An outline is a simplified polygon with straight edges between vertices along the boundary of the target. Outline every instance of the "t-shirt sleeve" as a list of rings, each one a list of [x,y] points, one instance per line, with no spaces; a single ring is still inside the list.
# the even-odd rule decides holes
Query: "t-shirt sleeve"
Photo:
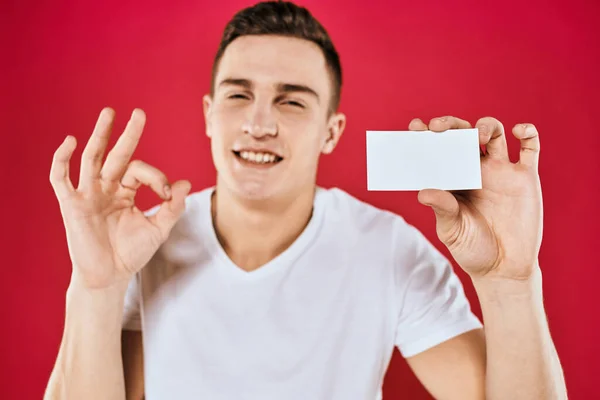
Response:
[[[139,284],[139,273],[133,276],[130,281],[125,296],[122,329],[125,330],[142,331],[140,307],[141,296]]]
[[[414,227],[406,225],[396,242],[401,244],[397,246],[395,259],[398,264],[395,272],[396,290],[398,297],[398,321],[395,340],[395,344],[404,357],[410,357],[424,351],[465,332],[482,327],[481,322],[472,312],[461,282],[455,273],[450,262]]]

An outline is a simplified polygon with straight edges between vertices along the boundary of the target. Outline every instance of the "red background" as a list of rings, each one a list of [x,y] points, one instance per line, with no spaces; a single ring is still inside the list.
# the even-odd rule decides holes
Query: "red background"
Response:
[[[397,211],[422,230],[438,247],[431,210],[417,204],[416,193],[372,193],[366,191],[365,130],[406,129],[411,117],[429,118],[450,114],[474,121],[487,114],[501,119],[508,131],[518,122],[534,122],[540,131],[542,147],[540,171],[545,199],[545,228],[541,259],[543,269],[547,313],[573,399],[599,398],[596,376],[600,357],[597,302],[599,263],[592,250],[597,242],[600,161],[597,156],[600,143],[595,116],[599,116],[599,29],[594,25],[600,12],[597,1],[544,2],[507,1],[486,5],[480,1],[368,2],[302,1],[328,29],[341,55],[345,76],[341,109],[348,114],[349,126],[336,153],[323,159],[319,179],[321,186],[337,186],[378,206]],[[171,179],[190,178],[196,191],[214,183],[215,177],[201,110],[201,96],[208,90],[211,64],[224,25],[236,10],[253,3],[246,1],[211,2],[189,1],[166,7],[165,2],[59,2],[11,0],[0,4],[2,52],[0,77],[2,146],[3,276],[1,285],[0,396],[4,399],[40,399],[57,352],[63,325],[65,291],[69,281],[70,267],[60,212],[47,178],[53,152],[68,133],[80,139],[72,176],[76,184],[80,152],[102,107],[110,104],[117,112],[116,132],[120,133],[134,107],[142,107],[148,114],[147,130],[136,155],[164,170]],[[397,353],[385,381],[385,398],[429,399]],[[464,273],[459,272],[476,312],[480,315],[476,297]],[[156,200],[148,190],[141,197],[143,208],[153,205]],[[518,154],[518,141],[508,138],[512,157]]]

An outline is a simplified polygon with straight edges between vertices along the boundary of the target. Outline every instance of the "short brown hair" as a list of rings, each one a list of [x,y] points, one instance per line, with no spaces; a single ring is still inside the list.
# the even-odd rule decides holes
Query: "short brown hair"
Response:
[[[211,95],[214,94],[216,76],[220,61],[227,46],[240,36],[251,35],[277,35],[293,37],[307,40],[317,44],[324,54],[332,84],[332,95],[330,105],[330,112],[335,112],[338,108],[340,100],[342,81],[342,73],[339,56],[326,30],[312,15],[307,9],[287,1],[265,1],[244,9],[235,14],[225,27],[221,41],[213,64],[211,82]]]

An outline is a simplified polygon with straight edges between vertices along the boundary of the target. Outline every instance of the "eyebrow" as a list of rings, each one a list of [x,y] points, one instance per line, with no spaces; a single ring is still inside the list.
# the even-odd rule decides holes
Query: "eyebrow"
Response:
[[[288,83],[278,83],[275,85],[278,92],[285,93],[306,93],[315,97],[319,101],[319,96],[317,92],[311,88],[305,85]],[[226,78],[219,83],[219,87],[224,86],[230,85],[235,86],[239,86],[248,89],[253,89],[253,84],[249,79]]]

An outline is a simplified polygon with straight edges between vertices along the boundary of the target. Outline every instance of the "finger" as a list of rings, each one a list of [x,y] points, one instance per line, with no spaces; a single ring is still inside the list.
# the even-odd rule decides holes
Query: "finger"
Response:
[[[459,210],[458,202],[453,194],[448,191],[436,189],[424,189],[420,191],[419,190],[418,199],[422,204],[432,207],[437,214],[446,217],[453,217],[457,215]]]
[[[457,222],[460,218],[459,212],[460,210],[459,204],[455,196],[448,191],[433,189],[423,189],[418,194],[418,201],[422,204],[432,208],[436,216],[436,229],[439,237],[445,244],[450,237]]]
[[[144,128],[146,119],[144,111],[140,109],[135,109],[123,133],[119,138],[113,149],[109,153],[101,171],[102,178],[111,181],[118,181],[123,175],[138,144]]]
[[[414,118],[409,124],[409,130],[414,131],[425,131],[429,129],[427,125],[420,119],[418,118]]]
[[[67,136],[65,139],[55,152],[53,158],[50,173],[50,181],[56,195],[60,199],[62,199],[74,192],[74,187],[70,179],[69,168],[70,160],[76,147],[76,139],[72,136]]]
[[[167,238],[172,228],[183,213],[185,209],[185,200],[191,188],[191,182],[183,180],[175,182],[172,186],[172,196],[170,200],[163,202],[157,213],[149,217],[150,222],[159,228],[163,241]]]
[[[82,159],[80,172],[79,187],[84,188],[89,185],[93,179],[99,178],[103,159],[110,136],[114,121],[115,113],[112,109],[107,107],[102,110],[97,121],[92,134],[82,154]]]
[[[467,129],[472,127],[468,121],[456,117],[448,116],[443,117],[439,117],[431,119],[429,125],[429,130],[436,132],[442,132],[451,129]]]
[[[533,124],[527,123],[515,125],[512,131],[515,137],[517,137],[521,142],[520,156],[519,163],[537,169],[539,162],[540,143],[539,136],[537,129]]]
[[[505,131],[502,123],[498,120],[492,117],[485,117],[478,120],[476,127],[479,131],[479,137],[480,145],[485,145],[487,154],[491,157],[502,160],[509,160]]]
[[[121,185],[127,188],[135,191],[142,185],[148,185],[157,195],[166,200],[171,199],[171,189],[166,175],[158,169],[140,160],[134,160],[129,165],[121,180]]]

